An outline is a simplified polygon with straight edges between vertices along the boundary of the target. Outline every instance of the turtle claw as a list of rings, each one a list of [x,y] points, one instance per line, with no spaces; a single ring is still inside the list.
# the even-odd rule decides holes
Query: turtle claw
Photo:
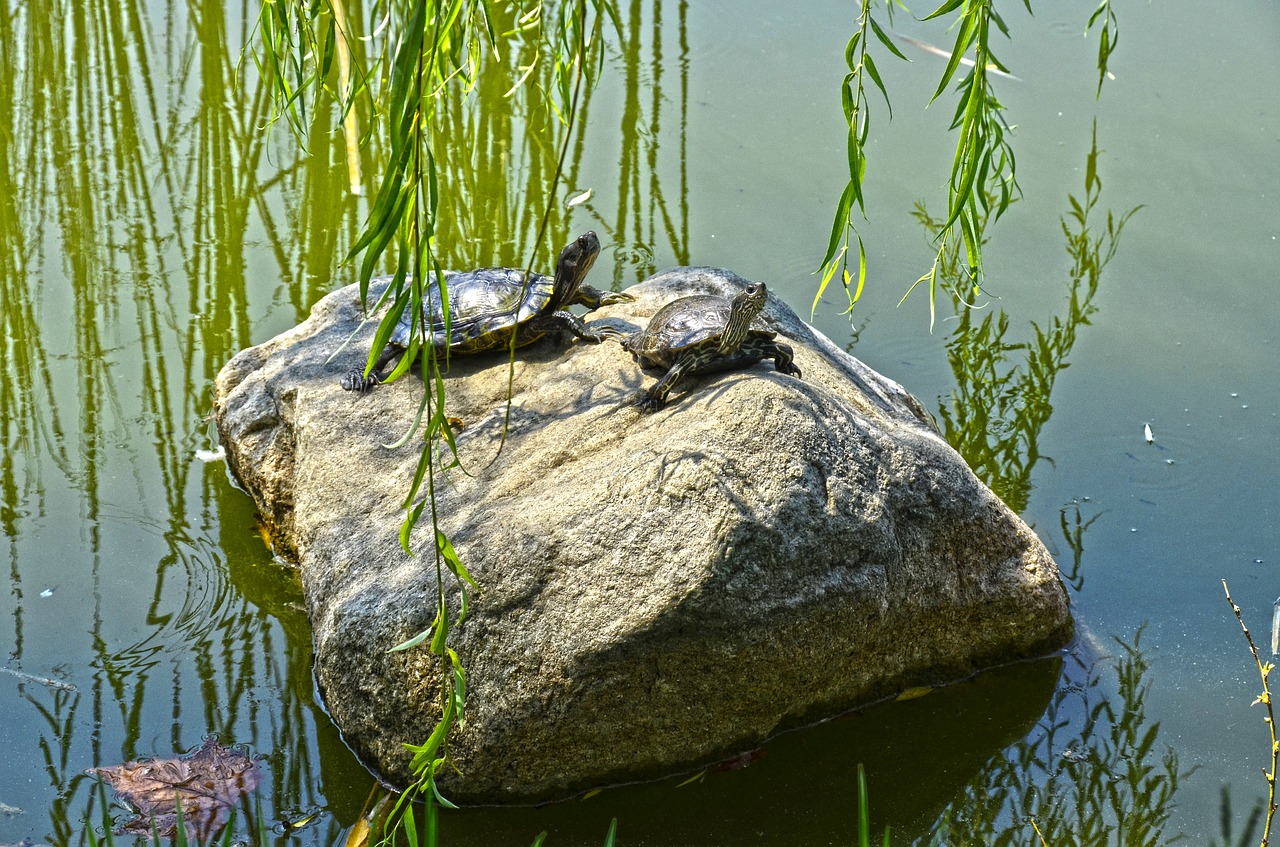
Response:
[[[605,325],[606,326],[593,327],[592,330],[596,338],[594,339],[597,343],[609,340],[619,341],[632,334],[613,326]]]
[[[341,387],[347,391],[353,391],[359,393],[366,393],[381,382],[376,374],[372,374],[366,379],[363,375],[363,370],[358,368],[353,368],[341,379]]]

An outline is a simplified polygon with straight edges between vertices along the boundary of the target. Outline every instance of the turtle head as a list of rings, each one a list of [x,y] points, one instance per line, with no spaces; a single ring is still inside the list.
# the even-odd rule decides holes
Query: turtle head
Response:
[[[589,231],[570,242],[561,252],[557,262],[552,295],[552,310],[558,310],[572,302],[601,251],[601,246],[597,236],[593,231]]]
[[[764,282],[757,281],[749,284],[731,301],[730,313],[719,345],[719,354],[723,356],[731,355],[739,348],[746,337],[753,322],[763,310],[767,300],[767,288]]]

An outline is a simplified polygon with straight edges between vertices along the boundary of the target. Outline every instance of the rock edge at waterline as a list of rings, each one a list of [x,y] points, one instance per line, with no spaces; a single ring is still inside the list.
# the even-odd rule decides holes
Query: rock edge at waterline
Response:
[[[440,524],[479,584],[467,621],[451,638],[468,671],[466,722],[449,745],[459,773],[444,772],[441,787],[454,802],[531,802],[565,797],[589,787],[679,772],[750,748],[779,731],[916,687],[965,678],[979,669],[1051,651],[1071,638],[1068,602],[1052,559],[1034,533],[975,477],[905,390],[844,353],[773,297],[766,311],[794,347],[803,380],[775,372],[771,363],[681,382],[664,411],[643,416],[631,404],[659,375],[642,371],[616,343],[566,345],[548,339],[518,351],[507,422],[508,359],[499,353],[453,360],[447,382],[448,414],[464,422],[457,441],[464,468],[437,478]],[[409,427],[424,386],[416,374],[359,397],[339,388],[340,376],[365,358],[372,325],[330,362],[362,317],[354,286],[322,298],[304,324],[232,358],[216,379],[215,416],[231,469],[255,500],[284,554],[299,563],[314,635],[315,672],[330,712],[354,751],[388,780],[406,783],[410,756],[403,744],[423,742],[439,717],[436,662],[426,649],[386,652],[431,624],[436,588],[428,520],[415,536],[416,559],[400,549],[401,502],[418,459],[420,443],[388,449]],[[734,294],[744,282],[726,270],[675,268],[629,290],[637,299],[589,315],[633,331],[669,300],[687,293]]]

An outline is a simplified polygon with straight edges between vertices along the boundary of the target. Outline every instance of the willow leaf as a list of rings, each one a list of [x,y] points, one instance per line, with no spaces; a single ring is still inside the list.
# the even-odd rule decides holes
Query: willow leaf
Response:
[[[872,56],[866,53],[863,58],[864,65],[868,73],[884,98],[890,114],[890,118],[892,118],[892,108],[887,91],[877,69]]]
[[[950,12],[962,5],[966,0],[947,0],[933,12],[921,20],[930,20]]]
[[[850,71],[856,72],[858,63],[854,55],[862,35],[862,31],[860,30],[854,33],[847,43],[845,53],[846,64]]]
[[[850,181],[845,187],[838,204],[837,211],[833,224],[826,255],[823,260],[822,266],[826,266],[833,258],[838,250],[844,228],[848,223],[848,219],[855,193],[854,183]]]
[[[904,61],[911,61],[896,45],[893,41],[876,22],[873,17],[868,16],[868,21],[877,37],[884,46],[894,54]]]
[[[972,43],[977,31],[977,20],[975,15],[966,14],[962,21],[961,27],[956,39],[950,58],[942,76],[941,80],[930,101],[936,100],[946,88],[960,64],[964,54]]]

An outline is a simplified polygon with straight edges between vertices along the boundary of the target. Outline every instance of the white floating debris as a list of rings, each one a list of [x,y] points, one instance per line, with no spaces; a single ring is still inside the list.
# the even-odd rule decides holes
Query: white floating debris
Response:
[[[40,597],[44,598],[48,598],[53,596],[57,587],[52,588],[48,588],[40,592]]]
[[[216,450],[212,450],[196,449],[195,456],[198,460],[206,463],[210,463],[225,460],[226,456],[224,447],[220,444]]]
[[[593,192],[591,188],[569,199],[566,203],[566,208],[571,208],[586,202],[591,198]]]
[[[1273,605],[1273,614],[1271,644],[1271,651],[1273,656],[1280,654],[1280,598],[1279,596]]]
[[[1153,433],[1151,427],[1149,423],[1144,423],[1144,434],[1146,442],[1149,444],[1153,443],[1154,439]]]

